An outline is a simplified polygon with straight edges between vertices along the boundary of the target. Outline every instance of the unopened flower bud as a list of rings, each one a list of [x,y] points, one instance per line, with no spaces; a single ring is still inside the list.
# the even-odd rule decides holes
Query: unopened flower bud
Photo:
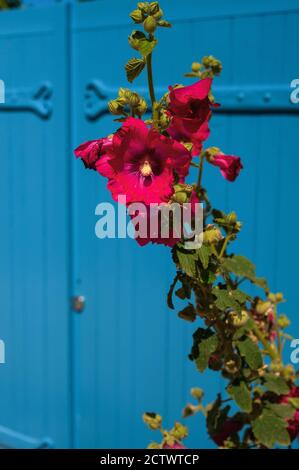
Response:
[[[226,220],[228,224],[233,225],[237,222],[237,217],[235,212],[231,212],[227,217]]]
[[[154,30],[155,32],[157,26],[157,22],[155,18],[152,16],[148,16],[145,20],[143,24],[144,26],[145,31],[149,33],[154,33]]]
[[[203,239],[204,243],[209,244],[211,244],[216,243],[222,239],[223,239],[223,237],[220,230],[213,225],[214,224],[208,224],[203,234]]]
[[[188,195],[183,191],[178,191],[173,195],[172,200],[180,204],[182,204],[188,202]]]
[[[231,354],[230,356],[226,357],[224,365],[225,370],[230,374],[234,374],[238,372],[240,369],[242,362],[241,363],[241,358],[236,354]]]
[[[222,62],[217,59],[213,58],[211,61],[211,66],[212,70],[215,75],[219,75],[222,70]]]
[[[134,107],[138,106],[140,99],[139,95],[137,93],[133,92],[130,92],[126,94],[127,103],[130,107],[134,108]]]
[[[276,301],[278,302],[282,302],[284,300],[283,293],[279,292],[277,293],[276,294]]]
[[[202,59],[202,63],[206,68],[210,67],[211,57],[212,56],[204,56]]]
[[[247,322],[249,318],[248,314],[246,310],[242,310],[241,313],[233,311],[229,313],[229,320],[232,325],[236,327],[240,327],[245,325]]]
[[[263,315],[270,309],[272,305],[270,301],[263,301],[259,300],[257,304],[255,309],[258,314]]]
[[[181,440],[187,437],[188,435],[188,431],[187,427],[178,422],[176,422],[174,427],[169,433],[171,436],[178,440]]]
[[[196,73],[200,71],[201,65],[199,62],[193,62],[191,66],[192,71]]]
[[[282,329],[284,329],[288,327],[290,323],[290,321],[288,317],[285,315],[283,314],[278,317],[277,322],[278,326]]]
[[[161,112],[159,121],[164,130],[165,129],[169,126],[170,121],[170,117],[168,116],[166,112]]]
[[[276,294],[273,293],[269,293],[268,298],[272,303],[276,303]]]
[[[134,108],[134,110],[139,116],[144,114],[147,110],[147,104],[144,98],[140,98],[139,101],[138,105]]]
[[[163,14],[164,14],[162,9],[160,7],[159,9],[156,13],[152,15],[157,21],[161,20],[162,16],[163,18]]]
[[[200,402],[202,399],[204,395],[204,391],[201,389],[197,387],[195,387],[191,389],[191,394],[193,397],[194,398]]]
[[[182,204],[188,202],[190,196],[193,190],[193,186],[186,184],[178,184],[174,185],[174,194],[172,198],[172,200],[180,204]]]
[[[138,24],[143,22],[145,17],[144,16],[143,12],[139,9],[136,9],[130,13],[130,16],[133,21]]]
[[[124,88],[120,87],[122,88],[119,88],[118,93],[118,97],[120,98],[124,98],[126,93],[128,90],[129,89]]]
[[[149,3],[149,14],[152,15],[153,15],[159,11],[159,3],[156,1]]]
[[[146,13],[149,13],[149,2],[138,2],[137,7],[138,5],[138,10],[139,8],[142,12]]]
[[[108,108],[110,113],[114,115],[119,115],[123,114],[123,105],[116,99],[108,102]]]
[[[155,413],[148,412],[143,414],[143,421],[148,425],[150,429],[155,430],[156,430],[160,429],[162,422],[162,417],[159,415]]]

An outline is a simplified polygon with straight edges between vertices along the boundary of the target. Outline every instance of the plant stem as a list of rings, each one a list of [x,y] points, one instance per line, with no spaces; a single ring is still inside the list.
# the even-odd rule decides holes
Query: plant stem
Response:
[[[146,61],[147,63],[147,70],[148,84],[150,96],[152,107],[153,118],[154,118],[155,108],[155,101],[156,103],[154,88],[153,82],[152,63],[152,53],[150,53],[147,57]]]
[[[231,234],[227,234],[227,235],[222,246],[221,250],[219,254],[219,258],[222,258],[223,254],[224,254],[228,243],[230,238]]]
[[[198,179],[196,189],[197,193],[199,193],[201,188],[201,185],[203,170],[204,159],[201,155],[200,160],[199,168]]]
[[[280,360],[281,360],[282,351],[281,340],[281,333],[279,327],[277,323],[277,309],[275,305],[274,312],[274,325],[277,337],[277,347]]]
[[[249,317],[252,321],[252,328],[254,333],[263,345],[267,351],[272,360],[276,361],[280,359],[279,355],[277,351],[273,350],[270,344],[264,336],[262,332],[260,330],[251,314],[248,312]]]

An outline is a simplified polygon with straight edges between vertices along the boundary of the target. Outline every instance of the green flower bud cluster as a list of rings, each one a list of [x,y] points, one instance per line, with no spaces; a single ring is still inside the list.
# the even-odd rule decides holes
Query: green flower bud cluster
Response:
[[[205,229],[203,235],[203,243],[208,245],[211,244],[211,245],[217,243],[221,240],[223,239],[223,235],[221,233],[220,229],[216,227],[212,224],[208,224]]]
[[[283,329],[287,328],[290,324],[290,320],[289,319],[285,314],[283,314],[279,316],[277,320],[277,324],[279,327],[279,328]]]
[[[119,90],[118,97],[115,99],[108,102],[108,108],[111,114],[116,115],[121,115],[128,116],[128,109],[135,115],[142,116],[146,112],[147,108],[147,104],[144,98],[137,93],[125,88],[120,88]]]
[[[206,70],[204,70],[210,74],[207,76],[219,76],[222,70],[222,65],[221,61],[215,58],[214,56],[210,55],[211,56],[206,56],[202,58],[202,64]]]
[[[137,5],[137,9],[133,10],[130,15],[131,19],[137,24],[143,24],[144,29],[148,34],[153,34],[158,26],[163,27],[169,27],[171,26],[169,22],[165,20],[162,20],[163,12],[159,5],[157,1],[153,2],[139,2]]]
[[[201,63],[196,61],[192,63],[191,68],[191,72],[185,74],[184,76],[197,78],[201,79],[209,77],[212,78],[215,76],[219,76],[222,70],[222,65],[221,61],[215,58],[215,57],[211,55],[209,56],[203,56]]]
[[[219,213],[216,211],[214,211],[214,222],[218,224],[221,227],[228,233],[230,233],[232,236],[240,231],[242,226],[241,222],[237,220],[237,216],[235,212],[232,212],[228,214],[223,213],[223,212]]]
[[[166,447],[164,446],[168,446],[172,447],[176,444],[181,444],[181,441],[188,436],[188,431],[187,427],[176,421],[174,427],[170,430],[165,430],[162,426],[162,417],[155,413],[143,413],[143,420],[150,429],[155,431],[159,430],[163,437],[161,443],[153,442],[147,448],[156,449],[161,449]],[[195,412],[198,410],[194,410]]]

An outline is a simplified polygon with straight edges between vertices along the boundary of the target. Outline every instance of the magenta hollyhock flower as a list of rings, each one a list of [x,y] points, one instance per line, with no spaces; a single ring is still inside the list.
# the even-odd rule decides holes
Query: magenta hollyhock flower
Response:
[[[219,446],[223,446],[224,442],[233,434],[240,431],[243,427],[243,423],[240,421],[233,418],[229,418],[224,422],[222,427],[220,431],[217,435],[213,435],[212,438],[215,443]]]
[[[162,244],[166,246],[172,247],[177,243],[182,240],[184,233],[183,219],[185,207],[176,203],[175,204],[180,212],[178,220],[174,223],[173,213],[171,210],[174,206],[169,200],[169,203],[155,204],[144,206],[142,210],[133,211],[129,211],[130,218],[139,223],[134,224],[136,229],[135,236],[136,241],[140,246],[144,246],[151,242],[151,243]],[[196,214],[196,204],[200,202],[198,197],[195,191],[192,191],[189,201],[191,205],[191,216],[192,220]],[[144,234],[140,228],[142,224],[145,228]]]
[[[222,176],[229,181],[232,182],[236,179],[240,172],[243,166],[239,157],[231,155],[226,155],[222,153],[217,153],[219,154],[214,155],[209,158],[209,162],[213,165],[219,167],[221,172]]]
[[[170,91],[169,96],[169,113],[171,117],[170,127],[167,130],[170,136],[177,140],[191,142],[193,143],[192,155],[197,155],[201,152],[203,141],[207,139],[210,132],[208,122],[211,116],[211,103],[209,98],[209,94],[212,82],[212,79],[206,78],[192,85],[175,89],[169,86]]]
[[[105,138],[101,138],[96,140],[88,141],[82,144],[76,148],[74,152],[77,158],[81,158],[86,168],[96,170],[96,163],[102,155],[106,153],[107,148],[112,144],[112,137],[107,137]]]
[[[291,440],[294,440],[299,434],[299,410],[295,410],[294,413],[293,417],[287,420],[288,424],[287,428],[290,435]],[[294,386],[287,395],[285,395],[281,398],[280,403],[288,403],[290,398],[299,398],[299,387]]]
[[[149,129],[142,120],[131,117],[126,119],[121,128],[114,134],[112,145],[108,148],[106,157],[97,160],[96,167],[98,172],[109,179],[108,188],[116,201],[119,195],[126,195],[127,204],[134,202],[141,202],[145,204],[167,202],[173,193],[174,173],[182,180],[188,173],[191,160],[191,155],[182,144],[168,137],[163,136],[154,128]]]
[[[138,210],[129,214],[134,223],[135,229],[135,239],[140,246],[144,246],[150,243],[162,244],[166,246],[172,247],[182,239],[182,226],[178,227],[177,231],[170,221],[166,236],[163,237],[162,226],[166,226],[167,220],[163,220],[163,216],[159,215],[159,210],[170,205],[166,204],[158,204],[160,205],[144,206],[144,210]],[[145,229],[143,233],[141,229],[142,225]]]

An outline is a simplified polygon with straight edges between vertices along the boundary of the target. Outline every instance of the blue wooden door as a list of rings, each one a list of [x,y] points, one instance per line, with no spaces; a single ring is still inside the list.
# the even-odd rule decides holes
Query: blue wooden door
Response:
[[[155,81],[157,88],[179,82],[194,59],[199,60],[203,55],[212,54],[224,61],[224,70],[221,79],[216,79],[215,94],[224,107],[214,119],[211,143],[243,157],[245,169],[238,181],[232,185],[221,179],[213,169],[206,174],[204,183],[208,186],[215,205],[227,210],[235,209],[245,223],[238,247],[245,254],[253,258],[260,274],[267,275],[273,289],[284,290],[288,301],[286,311],[293,316],[296,332],[296,271],[289,259],[291,248],[283,239],[284,224],[296,207],[295,189],[298,160],[295,155],[298,115],[289,100],[290,83],[298,71],[294,60],[299,12],[297,2],[233,1],[163,1],[163,7],[173,25],[173,30],[159,31],[159,44],[154,59]],[[166,307],[165,298],[173,273],[169,250],[152,245],[141,249],[133,240],[98,240],[94,233],[96,205],[102,201],[111,201],[105,182],[95,173],[86,171],[74,162],[74,292],[86,296],[86,308],[83,314],[74,316],[76,355],[75,381],[76,447],[144,447],[153,436],[142,425],[141,416],[146,409],[163,413],[167,426],[179,417],[191,386],[201,386],[207,390],[207,399],[212,399],[222,386],[214,374],[199,376],[186,358],[191,342],[191,328]],[[73,19],[73,99],[74,103],[73,144],[77,146],[81,141],[107,135],[116,125],[105,111],[105,102],[116,95],[118,87],[127,85],[122,67],[132,53],[125,39],[132,28],[127,13],[136,6],[134,1],[75,5]],[[193,447],[209,447],[213,444],[207,439],[203,420],[196,418],[189,422],[193,435],[188,444]],[[138,89],[146,84],[141,77],[133,85]]]
[[[1,240],[0,247],[0,337],[5,343],[6,363],[0,365],[0,447],[35,447],[51,445],[69,448],[71,441],[70,349],[69,334],[70,311],[69,306],[69,246],[70,240],[68,178],[69,156],[67,98],[67,17],[65,8],[57,7],[48,9],[4,12],[0,13],[0,48],[1,52],[0,75],[6,86],[6,103],[0,105],[0,152],[1,158],[0,185]]]

